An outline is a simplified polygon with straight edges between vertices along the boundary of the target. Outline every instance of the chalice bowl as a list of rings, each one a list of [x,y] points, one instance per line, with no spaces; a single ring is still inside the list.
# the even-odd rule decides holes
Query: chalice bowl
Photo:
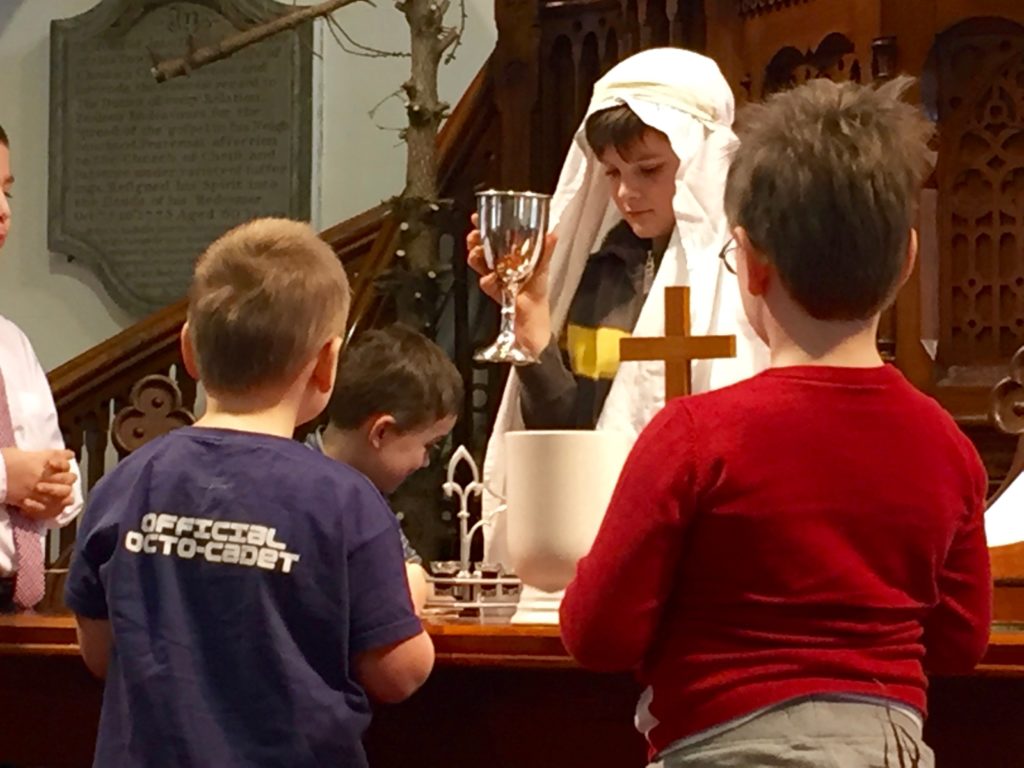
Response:
[[[501,307],[500,331],[494,343],[476,353],[475,358],[478,362],[522,364],[535,363],[537,359],[517,343],[515,330],[516,310],[516,298],[522,286],[531,276],[542,254],[548,226],[550,196],[530,192],[490,191],[477,193],[480,236],[486,265],[496,274],[500,289]]]

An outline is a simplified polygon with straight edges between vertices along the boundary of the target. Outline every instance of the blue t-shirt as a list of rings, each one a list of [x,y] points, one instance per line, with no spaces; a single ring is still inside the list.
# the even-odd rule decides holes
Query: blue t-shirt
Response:
[[[94,765],[109,768],[276,766],[366,766],[361,738],[371,718],[366,694],[353,676],[352,661],[357,654],[407,639],[422,631],[408,594],[397,520],[373,485],[364,476],[289,439],[233,431],[191,427],[179,429],[132,453],[94,488],[83,516],[66,589],[67,606],[84,617],[111,620],[114,642],[105,689]]]

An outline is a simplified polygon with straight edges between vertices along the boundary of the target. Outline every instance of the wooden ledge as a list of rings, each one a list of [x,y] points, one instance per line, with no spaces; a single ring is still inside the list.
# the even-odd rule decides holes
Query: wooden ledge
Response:
[[[433,639],[438,663],[460,666],[494,666],[518,668],[574,669],[578,668],[565,649],[557,626],[494,624],[487,624],[451,619],[426,618],[423,624]]]
[[[562,644],[557,627],[498,624],[489,625],[457,620],[426,618],[423,624],[434,640],[438,663],[460,666],[488,666],[530,668],[577,668]],[[0,616],[0,655],[75,656],[78,650],[74,619],[69,615],[12,614]]]
[[[1002,585],[1009,586],[1019,586],[1024,583],[1024,541],[1013,544],[993,547],[989,547],[992,575],[997,587]]]
[[[451,619],[427,618],[423,624],[434,640],[438,665],[464,667],[491,667],[533,669],[579,669],[562,645],[557,626],[486,624]],[[70,615],[13,614],[0,616],[0,656],[76,656],[78,651],[74,620]],[[1024,677],[1024,624],[1018,629],[999,626],[993,630],[987,655],[972,675],[988,677]]]
[[[0,616],[0,655],[79,655],[74,618],[69,615],[8,614]]]

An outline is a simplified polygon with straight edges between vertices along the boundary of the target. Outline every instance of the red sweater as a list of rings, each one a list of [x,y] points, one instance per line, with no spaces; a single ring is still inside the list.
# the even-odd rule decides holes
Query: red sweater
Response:
[[[654,752],[679,739],[769,705],[808,694],[847,693],[886,697],[926,712],[926,672],[969,672],[987,648],[991,610],[991,580],[983,520],[987,476],[975,450],[945,411],[914,388],[892,366],[867,369],[796,367],[771,370],[728,388],[671,402],[641,435],[625,467],[591,552],[581,560],[561,606],[562,638],[581,665],[600,671],[636,671],[652,699],[639,717]]]

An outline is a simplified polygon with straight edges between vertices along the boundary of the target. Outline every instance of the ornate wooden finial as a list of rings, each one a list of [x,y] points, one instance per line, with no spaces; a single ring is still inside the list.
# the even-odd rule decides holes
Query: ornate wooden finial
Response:
[[[1024,435],[1024,346],[1015,355],[1011,362],[1009,375],[994,388],[992,396],[991,413],[995,423],[1004,433],[1016,435]]]
[[[149,375],[140,380],[133,386],[130,396],[130,404],[119,411],[114,418],[111,429],[114,445],[123,456],[141,447],[151,440],[179,427],[191,425],[195,420],[193,414],[183,407],[182,396],[177,384],[170,378],[164,375]]]

